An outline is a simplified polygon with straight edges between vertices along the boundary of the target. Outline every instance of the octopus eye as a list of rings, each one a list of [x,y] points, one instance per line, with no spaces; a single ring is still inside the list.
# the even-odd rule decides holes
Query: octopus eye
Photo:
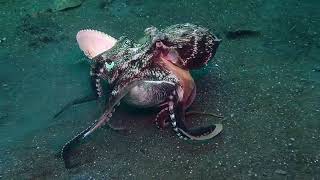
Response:
[[[157,48],[159,48],[163,46],[163,43],[159,40],[158,39],[155,43]]]
[[[114,62],[109,62],[111,63],[106,62],[105,64],[105,68],[109,71],[114,67]]]

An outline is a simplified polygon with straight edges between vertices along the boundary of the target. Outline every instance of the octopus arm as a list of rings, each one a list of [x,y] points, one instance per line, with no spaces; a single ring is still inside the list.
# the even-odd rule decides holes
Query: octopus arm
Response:
[[[115,106],[120,103],[121,99],[130,91],[130,89],[140,84],[141,83],[143,83],[143,78],[138,78],[126,84],[124,88],[122,88],[117,92],[114,90],[113,90],[108,103],[107,107],[105,111],[100,117],[94,124],[91,128],[90,128],[83,134],[83,138],[84,138],[89,135],[93,132],[100,127],[104,125],[108,122],[112,115],[112,114],[115,110]]]
[[[103,63],[96,63],[92,65],[91,64],[90,74],[91,86],[95,93],[95,96],[98,97],[102,97],[103,93],[102,85],[101,81],[102,81],[101,75],[102,77],[102,73],[100,72],[103,68]]]
[[[129,91],[133,87],[138,85],[148,78],[145,73],[141,73],[141,74],[133,78],[129,79],[124,79],[115,85],[111,94],[109,98],[109,102],[105,111],[100,118],[96,120],[93,124],[78,134],[64,145],[61,151],[61,155],[65,163],[66,168],[69,168],[70,166],[68,159],[70,153],[75,146],[76,146],[89,135],[109,121],[115,109],[115,107],[120,101]]]
[[[168,106],[171,125],[173,129],[179,137],[179,138],[187,140],[189,139],[194,140],[207,140],[212,138],[219,134],[222,130],[223,129],[221,124],[216,124],[204,127],[201,127],[193,129],[188,129],[185,124],[185,109],[184,104],[180,99],[179,97],[181,93],[181,88],[177,87],[175,91],[173,91],[169,98]]]

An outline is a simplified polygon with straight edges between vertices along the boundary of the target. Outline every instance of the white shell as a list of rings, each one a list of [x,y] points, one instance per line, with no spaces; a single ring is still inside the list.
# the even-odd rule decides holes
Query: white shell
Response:
[[[78,32],[76,38],[80,48],[85,54],[89,59],[93,59],[96,56],[110,49],[114,46],[117,41],[116,39],[102,32],[95,30],[88,29],[86,30],[82,30]]]

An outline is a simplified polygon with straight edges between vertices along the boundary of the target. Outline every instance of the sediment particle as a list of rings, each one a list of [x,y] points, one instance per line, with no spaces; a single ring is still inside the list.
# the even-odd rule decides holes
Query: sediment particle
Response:
[[[279,169],[275,171],[276,174],[285,175],[287,174],[287,172],[283,170]]]
[[[80,6],[83,2],[83,0],[55,0],[53,4],[52,10],[55,12],[56,11],[61,11]]]

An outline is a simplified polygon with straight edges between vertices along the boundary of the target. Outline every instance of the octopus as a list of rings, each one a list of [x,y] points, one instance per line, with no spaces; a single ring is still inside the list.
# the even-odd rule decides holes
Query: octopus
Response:
[[[160,30],[154,27],[145,28],[145,36],[137,43],[124,36],[116,39],[102,32],[88,29],[79,31],[76,37],[80,48],[89,59],[91,67],[90,73],[93,86],[97,97],[103,97],[102,81],[106,81],[112,91],[109,95],[104,113],[90,126],[81,132],[65,144],[61,152],[65,162],[73,146],[102,126],[109,122],[116,107],[123,101],[130,105],[143,108],[147,108],[154,107],[160,109],[154,121],[161,129],[170,125],[178,137],[185,140],[208,140],[218,135],[223,129],[221,124],[215,124],[204,127],[192,129],[187,128],[185,122],[186,112],[195,99],[196,93],[196,88],[195,83],[190,73],[190,70],[202,68],[213,58],[221,41],[207,29],[197,25],[187,23],[173,25]]]

